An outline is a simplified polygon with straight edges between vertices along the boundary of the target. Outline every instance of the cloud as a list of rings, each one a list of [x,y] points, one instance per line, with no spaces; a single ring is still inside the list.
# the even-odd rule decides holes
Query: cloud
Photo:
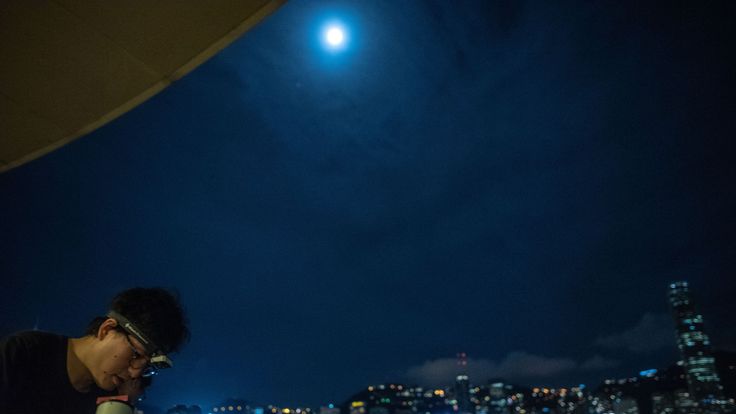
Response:
[[[445,384],[452,379],[460,372],[455,358],[442,358],[425,362],[421,365],[412,367],[407,370],[406,376],[413,381],[423,385],[433,386]],[[496,368],[496,364],[492,361],[481,359],[475,359],[469,358],[467,367],[463,370],[472,378],[489,378],[488,373]]]
[[[575,369],[577,365],[576,362],[568,358],[552,358],[534,355],[523,352],[512,352],[500,363],[494,377],[515,378],[550,377],[559,373]]]
[[[633,327],[625,331],[615,334],[599,337],[595,343],[600,346],[607,348],[624,348],[636,353],[641,353],[648,352],[675,345],[674,326],[672,319],[668,314],[661,314],[645,313],[639,322]]]
[[[499,362],[486,359],[469,359],[466,367],[462,368],[464,372],[477,381],[484,381],[491,378],[502,378],[513,381],[530,379],[549,378],[561,373],[576,369],[578,365],[575,361],[569,358],[557,358],[535,355],[520,351],[515,351],[508,354],[504,359]],[[409,368],[406,375],[409,379],[423,385],[432,386],[446,384],[452,381],[459,371],[455,358],[442,358],[434,360],[427,361],[421,365]]]
[[[592,371],[593,370],[600,370],[618,367],[622,361],[606,358],[599,355],[595,355],[580,364],[580,369]]]

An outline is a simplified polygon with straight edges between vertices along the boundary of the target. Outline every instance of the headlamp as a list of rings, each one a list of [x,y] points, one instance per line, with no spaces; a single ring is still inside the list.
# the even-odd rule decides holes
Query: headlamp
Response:
[[[140,329],[124,316],[114,311],[109,311],[107,316],[117,321],[120,327],[124,329],[129,334],[135,337],[143,346],[150,357],[148,365],[144,371],[142,376],[148,376],[156,374],[159,369],[165,369],[173,367],[173,361],[167,357],[160,347],[148,338]]]

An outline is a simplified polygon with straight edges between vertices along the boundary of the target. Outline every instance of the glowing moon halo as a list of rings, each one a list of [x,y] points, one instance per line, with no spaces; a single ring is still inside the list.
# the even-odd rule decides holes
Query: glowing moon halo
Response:
[[[326,32],[326,39],[329,44],[333,46],[337,46],[341,45],[344,41],[344,33],[342,29],[338,27],[330,27]]]

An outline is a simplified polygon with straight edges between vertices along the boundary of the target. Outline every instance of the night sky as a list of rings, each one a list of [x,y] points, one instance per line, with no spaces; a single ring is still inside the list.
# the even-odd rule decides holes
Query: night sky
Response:
[[[209,405],[231,395],[263,403],[312,405],[340,402],[367,385],[391,381],[427,385],[449,383],[455,372],[455,354],[467,351],[471,383],[498,377],[528,385],[595,385],[606,377],[628,376],[677,361],[675,338],[665,293],[671,280],[689,279],[715,348],[735,350],[736,242],[736,134],[735,97],[736,4],[688,2],[654,4],[517,2],[383,1],[357,2],[292,0],[222,52],[171,87],[110,124],[42,158],[0,175],[0,334],[33,328],[80,336],[89,319],[103,313],[115,292],[135,285],[176,287],[187,307],[193,339],[149,391],[149,403],[163,407],[177,403]],[[328,51],[320,40],[325,22],[341,21],[348,33],[344,50]]]

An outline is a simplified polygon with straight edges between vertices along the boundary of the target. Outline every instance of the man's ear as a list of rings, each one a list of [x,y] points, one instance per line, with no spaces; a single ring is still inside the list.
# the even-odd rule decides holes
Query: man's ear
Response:
[[[108,318],[102,323],[98,329],[96,337],[97,339],[101,340],[110,333],[110,331],[114,329],[118,325],[116,319]]]

